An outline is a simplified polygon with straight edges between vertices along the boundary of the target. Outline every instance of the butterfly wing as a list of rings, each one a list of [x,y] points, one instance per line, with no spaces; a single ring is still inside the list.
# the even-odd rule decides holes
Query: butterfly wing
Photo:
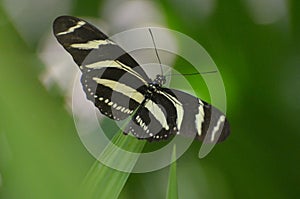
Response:
[[[141,139],[146,139],[150,141],[166,139],[173,135],[177,134],[202,140],[208,136],[209,142],[222,141],[228,136],[230,131],[228,122],[224,114],[214,107],[203,101],[189,94],[177,90],[158,87],[149,95],[149,82],[151,81],[143,70],[133,58],[103,33],[87,22],[78,18],[69,16],[61,16],[55,20],[53,26],[54,34],[61,45],[70,53],[82,72],[81,83],[88,99],[92,101],[101,112],[112,119],[119,120],[132,116],[130,123],[124,130],[124,133],[131,133],[135,136]]]
[[[146,103],[137,110],[127,130],[129,132],[142,139],[146,139],[150,141],[166,139],[175,134],[179,134],[185,137],[191,137],[202,141],[207,137],[206,142],[210,143],[223,141],[228,136],[230,132],[229,124],[224,114],[216,108],[206,102],[187,93],[175,89],[159,88]]]
[[[131,121],[125,130],[126,133],[130,133],[138,138],[143,139],[147,139],[148,141],[157,140],[164,140],[175,134],[177,131],[177,125],[176,123],[178,115],[177,114],[177,110],[174,106],[174,103],[170,99],[170,97],[163,93],[157,91],[152,93],[150,97],[139,107],[133,116]]]
[[[144,99],[144,95],[147,89],[148,83],[150,81],[147,75],[135,60],[119,46],[98,29],[84,20],[70,16],[60,16],[53,22],[53,28],[54,34],[58,41],[71,55],[78,66],[79,66],[82,73],[81,82],[84,90],[88,99],[92,101],[101,112],[112,119],[119,120],[127,118],[141,104]]]
[[[99,61],[112,61],[117,60],[134,71],[141,76],[147,83],[149,79],[143,70],[135,60],[119,46],[115,42],[111,41],[108,37],[98,29],[89,23],[81,19],[71,16],[60,16],[54,20],[53,25],[53,31],[55,36],[58,41],[71,55],[79,67],[85,60],[85,64],[92,63]],[[93,54],[90,59],[86,60],[87,56],[92,52]]]
[[[181,103],[180,106],[182,109],[183,117],[182,115],[182,120],[179,125],[179,134],[188,137],[194,137],[199,140],[203,141],[207,136],[208,138],[206,142],[216,142],[214,141],[220,142],[226,139],[230,132],[230,128],[229,123],[226,117],[220,110],[206,102],[202,100],[187,93],[174,89],[163,88],[163,90],[170,95],[172,95]]]

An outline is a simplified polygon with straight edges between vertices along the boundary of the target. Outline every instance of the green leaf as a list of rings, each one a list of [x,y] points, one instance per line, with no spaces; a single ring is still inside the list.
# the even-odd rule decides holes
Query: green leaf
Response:
[[[177,181],[176,164],[176,145],[174,145],[172,157],[172,162],[173,162],[170,167],[169,176],[168,188],[167,195],[166,199],[178,199],[178,190]]]
[[[113,199],[119,198],[118,197],[128,178],[130,174],[130,172],[124,172],[116,170],[105,165],[98,161],[96,161],[91,168],[86,177],[83,183],[82,188],[78,198],[99,199],[104,199],[108,198]],[[132,170],[139,156],[133,156],[129,153],[123,154],[125,153],[120,153],[120,150],[124,150],[136,153],[140,153],[143,149],[145,142],[137,139],[130,136],[125,136],[120,132],[113,137],[112,141],[105,149],[100,156],[99,159],[109,165],[117,163],[120,165],[120,168],[124,168],[124,170],[128,171]]]

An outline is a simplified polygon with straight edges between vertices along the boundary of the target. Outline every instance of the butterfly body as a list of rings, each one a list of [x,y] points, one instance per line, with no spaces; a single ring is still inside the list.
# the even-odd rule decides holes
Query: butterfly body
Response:
[[[70,53],[82,72],[81,83],[88,100],[92,101],[102,114],[114,120],[123,120],[131,117],[130,122],[123,131],[126,134],[131,134],[140,139],[146,139],[149,141],[158,140],[165,140],[176,134],[203,140],[205,136],[210,136],[209,142],[220,141],[224,140],[229,134],[229,124],[224,114],[220,111],[209,104],[187,93],[174,89],[165,88],[163,85],[166,81],[165,75],[157,75],[155,79],[151,80],[140,66],[132,57],[113,41],[112,41],[104,34],[86,21],[70,16],[61,16],[56,19],[53,26],[54,34],[61,45]]]

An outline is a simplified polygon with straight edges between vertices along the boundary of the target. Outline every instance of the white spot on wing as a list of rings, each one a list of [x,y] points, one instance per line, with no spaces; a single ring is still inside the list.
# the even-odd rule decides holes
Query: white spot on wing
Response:
[[[95,40],[89,41],[86,43],[79,43],[71,44],[70,47],[80,49],[86,50],[93,49],[97,49],[100,47],[98,46],[104,45],[113,44],[115,43],[107,39],[105,40]]]
[[[129,73],[133,75],[139,79],[146,85],[148,85],[148,84],[140,74],[130,68],[130,67],[125,65],[119,61],[111,60],[104,60],[102,61],[101,61],[90,64],[85,65],[84,67],[92,69],[97,69],[106,68],[110,67],[117,68],[124,70]]]
[[[98,78],[94,77],[93,80],[97,82],[97,83],[105,86],[111,88],[111,89],[124,95],[127,96],[132,99],[139,103],[142,103],[143,99],[144,101],[144,96],[139,92],[135,90],[135,89],[124,84],[120,83],[116,81],[105,79]]]
[[[115,109],[118,110],[119,110],[123,107],[121,106],[119,106]]]
[[[86,68],[96,69],[100,69],[106,67],[110,67],[121,68],[121,67],[116,61],[110,60],[102,60],[104,61],[99,61],[94,63],[85,65]]]
[[[196,120],[195,121],[196,129],[199,136],[201,135],[202,131],[202,124],[204,120],[204,110],[202,101],[199,98],[199,103],[198,112],[195,117]]]
[[[151,100],[149,100],[145,105],[145,106],[148,110],[148,111],[152,113],[159,122],[161,125],[161,126],[167,130],[169,129],[169,126],[168,126],[166,118],[163,112],[159,106]]]
[[[57,36],[62,35],[68,34],[73,32],[77,29],[81,27],[87,23],[83,21],[78,21],[76,25],[72,27],[71,27],[67,30],[56,34]]]
[[[176,108],[177,116],[177,121],[178,131],[180,131],[181,126],[183,119],[184,112],[183,107],[181,102],[177,100],[174,96],[170,95],[170,94],[159,91],[157,92],[162,95],[163,95],[167,98],[172,102],[174,107]]]
[[[219,130],[220,126],[225,120],[225,116],[223,115],[221,115],[215,127],[213,128],[211,138],[211,142],[214,140],[216,132]]]

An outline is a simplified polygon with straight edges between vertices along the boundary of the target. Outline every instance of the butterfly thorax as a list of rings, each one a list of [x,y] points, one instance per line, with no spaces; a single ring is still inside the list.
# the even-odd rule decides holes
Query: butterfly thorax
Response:
[[[156,84],[158,83],[152,82],[150,83],[149,84],[147,90],[147,92],[145,94],[145,99],[147,99],[147,100],[151,98],[153,94],[153,93],[157,92],[157,91],[160,86],[161,85]]]

